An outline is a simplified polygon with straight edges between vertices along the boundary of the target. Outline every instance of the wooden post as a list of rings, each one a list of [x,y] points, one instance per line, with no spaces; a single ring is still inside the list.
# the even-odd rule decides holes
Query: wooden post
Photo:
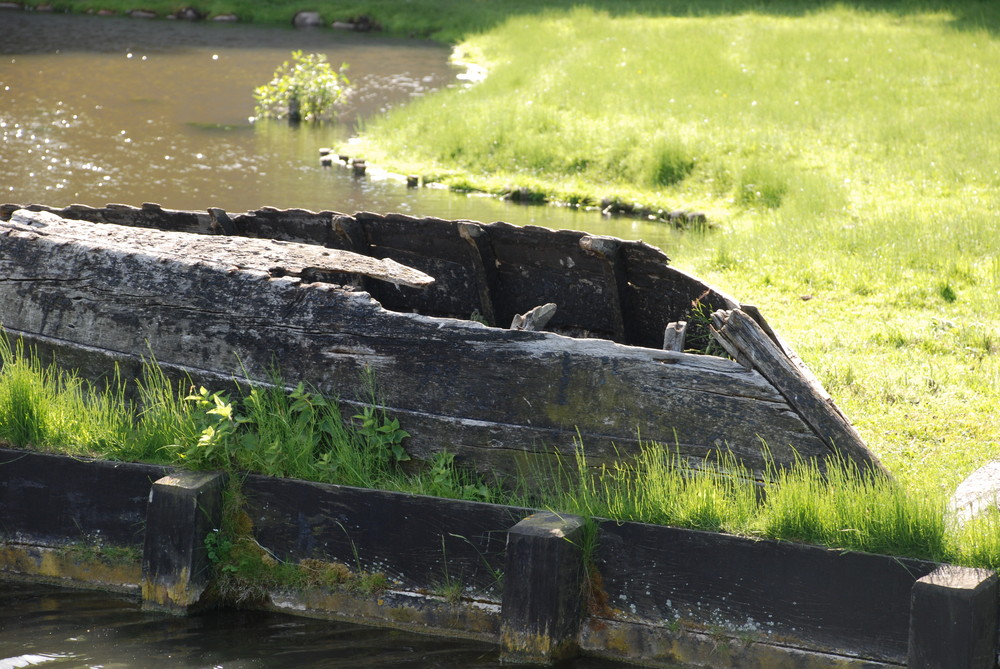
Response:
[[[628,291],[628,281],[621,241],[614,238],[594,235],[587,235],[580,238],[579,243],[581,249],[586,253],[602,261],[605,277],[612,303],[613,340],[622,343],[628,343],[628,318],[627,313]]]
[[[584,536],[584,518],[541,511],[528,517],[509,530],[505,566],[502,605],[501,638],[503,661],[547,664],[574,657],[578,651],[577,639],[581,617],[584,570],[582,545]]]
[[[998,584],[997,576],[992,571],[945,565],[917,581],[911,592],[911,610],[907,667],[911,669],[991,669],[996,666],[997,654]]]
[[[688,325],[687,321],[668,322],[664,333],[663,350],[672,351],[683,352],[685,343],[686,332]]]
[[[181,471],[157,480],[152,486],[148,503],[142,565],[142,590],[143,608],[185,614],[197,605],[209,583],[210,565],[205,545],[206,535],[220,528],[222,512],[222,497],[225,475],[219,472]]]
[[[497,283],[496,257],[488,233],[481,225],[471,222],[458,222],[457,226],[460,235],[469,245],[471,265],[475,274],[477,288],[480,300],[480,312],[489,326],[498,326],[495,308],[493,292]]]

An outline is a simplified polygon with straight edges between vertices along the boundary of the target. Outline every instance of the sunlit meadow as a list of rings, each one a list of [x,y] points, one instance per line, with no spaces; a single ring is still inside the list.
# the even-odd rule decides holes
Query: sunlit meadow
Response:
[[[481,83],[436,94],[362,128],[368,158],[462,186],[494,191],[528,188],[552,199],[595,204],[609,198],[667,208],[695,208],[707,212],[717,228],[708,234],[683,233],[667,251],[674,263],[761,307],[771,322],[799,351],[898,479],[918,489],[948,489],[978,465],[1000,453],[1000,241],[996,231],[1000,171],[996,119],[1000,117],[1000,46],[995,33],[942,12],[890,12],[837,6],[788,16],[753,13],[684,18],[610,15],[585,8],[512,19],[459,45],[458,54],[485,67],[489,74]]]

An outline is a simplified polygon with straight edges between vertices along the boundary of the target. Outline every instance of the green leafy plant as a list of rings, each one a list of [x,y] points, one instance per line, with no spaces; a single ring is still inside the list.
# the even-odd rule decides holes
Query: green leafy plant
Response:
[[[190,403],[190,410],[196,424],[201,426],[201,431],[196,440],[192,442],[171,444],[165,447],[174,452],[181,461],[191,467],[200,469],[227,468],[233,463],[233,456],[231,452],[238,422],[233,413],[234,409],[226,396],[219,392],[210,392],[203,386],[185,397],[184,401]]]
[[[277,68],[271,81],[255,89],[253,94],[256,102],[255,115],[260,118],[288,118],[293,121],[303,120],[316,121],[331,118],[349,87],[350,83],[344,73],[348,66],[343,63],[338,71],[333,70],[324,54],[305,54],[301,51],[293,51],[291,62],[287,61]]]
[[[367,406],[362,409],[362,414],[356,414],[352,417],[360,421],[358,432],[377,451],[383,451],[390,454],[395,462],[408,461],[410,457],[402,446],[402,441],[411,435],[401,428],[398,419],[389,419],[381,410],[371,406]]]

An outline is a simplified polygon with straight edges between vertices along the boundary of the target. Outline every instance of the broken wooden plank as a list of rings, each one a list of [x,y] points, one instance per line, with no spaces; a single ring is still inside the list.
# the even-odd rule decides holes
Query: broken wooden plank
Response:
[[[544,329],[544,328],[555,314],[557,310],[557,306],[553,302],[535,307],[524,314],[515,315],[510,328],[511,330],[532,331],[539,331]]]
[[[741,309],[719,310],[712,314],[713,333],[718,341],[736,361],[748,368],[757,370],[775,387],[803,419],[828,445],[835,452],[865,468],[866,463],[885,474],[885,469],[867,448],[854,428],[815,380],[804,375],[799,368],[769,336],[757,322]]]
[[[65,219],[49,212],[13,211],[9,222],[0,223],[0,231],[6,234],[30,234],[131,252],[144,251],[153,255],[191,259],[238,270],[261,270],[273,276],[301,276],[313,272],[359,275],[394,284],[422,288],[435,282],[433,277],[389,259],[377,259],[351,252],[289,242],[225,236],[204,236],[99,223],[90,223]]]
[[[687,321],[678,321],[668,323],[664,333],[663,350],[682,352],[684,349],[686,333],[688,325]]]
[[[476,285],[480,300],[479,312],[488,325],[497,325],[493,296],[494,287],[497,283],[497,261],[488,234],[483,227],[475,223],[462,221],[458,223],[458,229],[460,236],[470,245],[470,256],[476,279]]]
[[[605,274],[605,283],[608,288],[607,292],[610,304],[610,321],[612,325],[611,339],[621,342],[628,342],[627,329],[627,317],[628,281],[621,241],[610,237],[594,235],[587,235],[579,239],[580,248],[586,253],[600,260]]]

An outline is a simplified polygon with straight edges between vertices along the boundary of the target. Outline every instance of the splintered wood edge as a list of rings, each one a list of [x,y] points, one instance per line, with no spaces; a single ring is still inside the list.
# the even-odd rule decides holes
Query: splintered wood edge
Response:
[[[379,259],[345,250],[332,249],[306,244],[245,237],[212,236],[99,223],[64,218],[54,213],[42,211],[36,212],[22,209],[13,212],[9,222],[0,221],[0,229],[12,233],[25,233],[66,240],[89,246],[146,254],[152,257],[171,258],[186,262],[202,262],[221,267],[264,271],[272,274],[277,270],[286,275],[301,276],[307,271],[359,275],[401,286],[421,288],[434,284],[434,277],[390,259]]]
[[[785,397],[789,404],[811,428],[833,451],[887,475],[888,471],[875,455],[867,447],[855,429],[814,377],[803,373],[799,366],[775,343],[752,317],[740,309],[715,311],[712,315],[712,332],[723,347],[745,368],[757,370]]]

